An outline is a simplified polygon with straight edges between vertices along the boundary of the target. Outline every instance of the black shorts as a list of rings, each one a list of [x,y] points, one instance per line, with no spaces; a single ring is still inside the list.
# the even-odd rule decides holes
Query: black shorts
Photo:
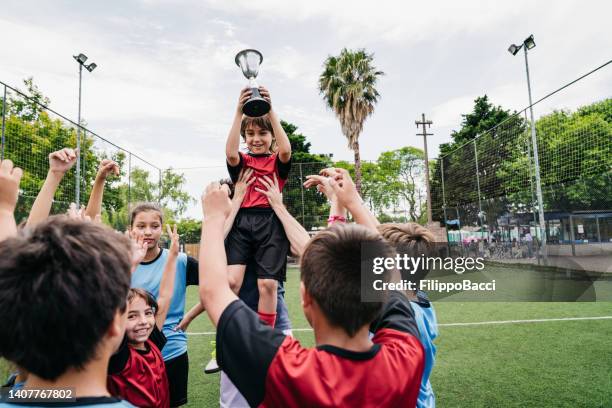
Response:
[[[289,243],[281,222],[271,208],[244,208],[239,210],[232,228],[227,237],[225,243],[228,265],[244,265],[248,263],[253,265],[258,278],[263,279],[273,279],[280,281],[286,281],[286,271],[287,257],[289,250]]]
[[[166,370],[169,383],[170,407],[178,407],[187,403],[187,394],[188,378],[189,364],[187,351],[184,354],[165,361]]]

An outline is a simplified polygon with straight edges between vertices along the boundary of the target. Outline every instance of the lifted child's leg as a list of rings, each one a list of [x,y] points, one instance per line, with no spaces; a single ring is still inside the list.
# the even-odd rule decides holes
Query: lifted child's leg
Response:
[[[245,269],[246,271],[246,265],[235,264],[237,265],[228,265],[228,278],[230,287],[233,292],[238,295],[244,279]]]
[[[273,327],[274,327],[276,319],[278,282],[274,279],[266,279],[258,278],[257,281],[259,293],[258,314],[261,320],[265,323]]]

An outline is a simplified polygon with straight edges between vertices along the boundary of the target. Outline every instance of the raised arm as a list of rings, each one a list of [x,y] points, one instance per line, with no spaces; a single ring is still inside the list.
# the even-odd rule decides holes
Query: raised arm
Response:
[[[176,273],[176,267],[179,248],[179,236],[177,232],[177,227],[175,224],[173,229],[167,224],[166,226],[168,235],[171,239],[171,243],[166,263],[164,269],[160,284],[158,298],[157,297],[158,308],[155,319],[158,329],[162,329],[169,309],[174,289],[174,285]]]
[[[311,237],[303,227],[289,212],[283,204],[278,182],[275,174],[273,180],[266,176],[262,177],[261,182],[268,190],[254,188],[263,194],[267,197],[271,207],[281,222],[291,246],[291,252],[300,258]]]
[[[278,149],[278,156],[281,162],[286,163],[290,160],[292,151],[290,142],[286,133],[282,127],[278,116],[273,107],[272,107],[268,114],[272,127]],[[272,105],[270,94],[267,88],[259,86],[260,95]]]
[[[15,207],[18,199],[19,187],[20,181],[23,173],[21,169],[13,166],[12,160],[5,159],[0,164],[0,241],[16,235],[17,231],[14,215]]]
[[[316,186],[318,191],[326,196],[330,204],[330,211],[328,221],[328,226],[329,226],[337,222],[346,222],[347,214],[346,208],[340,204],[338,199],[330,183],[330,178],[320,175],[308,175],[304,184],[305,189]]]
[[[93,219],[96,215],[101,214],[102,208],[102,203],[105,184],[107,178],[111,173],[118,177],[120,174],[120,170],[117,163],[109,159],[104,159],[100,162],[98,170],[90,196],[85,212],[85,214]]]
[[[223,229],[225,221],[231,211],[231,202],[228,195],[229,190],[227,186],[215,182],[209,185],[202,197],[203,210],[206,215],[203,222],[200,249],[199,276],[199,288],[200,300],[207,312],[212,323],[217,326],[220,316],[228,305],[238,298],[230,289],[227,271],[227,262],[224,244]]]
[[[252,168],[244,168],[240,173],[238,180],[235,184],[234,189],[234,194],[232,200],[232,208],[230,213],[224,224],[224,239],[229,233],[233,225],[236,216],[240,208],[246,194],[247,188],[257,179],[251,175],[254,173]]]
[[[332,168],[321,170],[322,174],[330,178],[330,184],[338,199],[339,204],[347,208],[353,217],[356,223],[363,225],[377,231],[377,226],[379,223],[375,216],[363,205],[363,201],[357,192],[354,184],[347,170],[339,168]]]
[[[232,124],[226,144],[226,158],[228,163],[232,166],[238,165],[239,161],[240,131],[242,119],[242,108],[244,104],[249,98],[253,92],[247,87],[241,90],[239,99]]]
[[[31,209],[26,225],[32,227],[44,220],[49,216],[53,200],[54,195],[65,173],[72,168],[76,161],[78,152],[70,148],[65,148],[49,154],[49,168],[47,176],[43,185]]]

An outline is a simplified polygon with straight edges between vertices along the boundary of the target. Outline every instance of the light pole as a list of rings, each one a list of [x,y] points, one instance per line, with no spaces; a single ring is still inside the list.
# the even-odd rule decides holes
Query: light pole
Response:
[[[82,53],[78,53],[80,54],[72,57],[77,61],[79,65],[79,82],[78,105],[77,147],[76,179],[75,201],[77,205],[77,208],[80,207],[80,166],[81,148],[80,144],[81,138],[81,106],[82,72],[83,66],[91,73],[98,65],[92,62],[88,65],[85,65],[86,60],[87,62],[88,57]]]
[[[524,40],[522,44],[518,46],[513,44],[507,49],[512,55],[516,55],[520,51],[521,47],[524,51],[525,64],[527,79],[531,125],[531,135],[534,158],[534,162],[536,181],[536,193],[538,204],[539,220],[539,224],[541,232],[541,241],[542,251],[545,261],[547,257],[546,252],[546,230],[544,216],[543,202],[538,151],[532,102],[529,68],[528,63],[528,50],[535,47],[534,35],[531,35]]]

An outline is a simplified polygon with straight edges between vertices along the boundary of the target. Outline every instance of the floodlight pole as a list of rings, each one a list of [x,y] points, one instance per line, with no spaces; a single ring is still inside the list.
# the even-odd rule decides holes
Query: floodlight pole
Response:
[[[81,133],[81,111],[82,77],[82,71],[83,65],[80,61],[76,61],[79,63],[79,84],[78,99],[77,136],[77,152],[76,175],[76,179],[75,183],[76,187],[75,198],[77,208],[80,208],[80,161],[81,151],[80,147]]]
[[[536,193],[538,204],[540,231],[541,229],[541,246],[543,255],[546,263],[547,256],[546,249],[546,230],[544,216],[543,198],[542,195],[540,171],[538,151],[535,124],[533,111],[531,90],[529,69],[528,62],[528,53],[527,46],[523,44],[527,79],[529,99],[529,105],[531,121],[531,136],[533,148],[535,173],[536,179]]]

